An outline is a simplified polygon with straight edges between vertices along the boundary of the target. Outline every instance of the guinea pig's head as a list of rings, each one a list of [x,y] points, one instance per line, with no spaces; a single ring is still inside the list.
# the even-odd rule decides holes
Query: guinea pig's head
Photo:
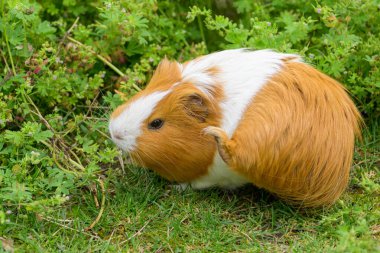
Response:
[[[165,60],[160,64],[146,89],[137,94],[124,104],[120,106],[112,113],[109,126],[110,133],[113,140],[120,148],[130,154],[133,161],[140,165],[151,169],[167,179],[182,182],[190,181],[206,173],[208,168],[212,163],[216,148],[215,141],[209,136],[203,135],[203,129],[208,126],[218,126],[220,118],[217,104],[194,85],[190,82],[182,82],[181,69],[178,63]]]

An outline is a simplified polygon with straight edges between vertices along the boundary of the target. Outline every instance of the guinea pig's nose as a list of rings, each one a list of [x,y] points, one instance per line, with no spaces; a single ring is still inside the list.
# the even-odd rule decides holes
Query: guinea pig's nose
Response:
[[[115,133],[113,133],[113,138],[120,140],[122,140],[122,134],[117,132]]]

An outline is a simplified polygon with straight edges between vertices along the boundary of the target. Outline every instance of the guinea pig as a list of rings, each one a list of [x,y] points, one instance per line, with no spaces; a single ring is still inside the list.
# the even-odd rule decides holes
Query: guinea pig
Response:
[[[165,178],[196,189],[211,187],[235,188],[250,183],[265,189],[289,202],[304,206],[323,206],[330,205],[336,201],[345,189],[348,183],[354,148],[355,137],[360,137],[360,130],[362,119],[354,104],[341,84],[307,64],[298,55],[278,53],[270,50],[233,49],[214,53],[191,60],[182,64],[165,59],[160,63],[146,88],[117,108],[111,115],[109,128],[112,139],[120,148],[128,153],[134,161],[143,167],[150,168]]]

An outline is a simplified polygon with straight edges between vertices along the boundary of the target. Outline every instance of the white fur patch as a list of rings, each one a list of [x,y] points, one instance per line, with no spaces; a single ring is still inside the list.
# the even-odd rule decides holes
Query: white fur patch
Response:
[[[142,97],[128,105],[120,115],[110,121],[109,128],[113,141],[123,150],[129,152],[133,150],[136,146],[136,141],[137,137],[141,134],[141,130],[142,124],[152,113],[157,104],[168,94],[172,91],[170,89],[166,91],[155,92],[146,96]]]
[[[190,62],[183,67],[183,80],[190,81],[201,90],[205,93],[209,95],[211,90],[217,85],[221,85],[224,92],[225,99],[220,103],[222,114],[222,121],[220,126],[227,134],[231,138],[243,116],[246,109],[257,93],[267,82],[273,75],[279,72],[284,63],[283,59],[291,59],[291,61],[300,62],[300,57],[296,55],[278,53],[268,50],[251,51],[244,49],[236,49],[223,51],[211,54]],[[219,154],[217,154],[213,164],[208,174],[192,182],[191,185],[195,188],[202,188],[217,185],[229,188],[233,188],[246,183],[245,179],[233,171],[220,159]],[[210,76],[207,71],[215,66],[218,71],[216,77]]]
[[[241,186],[250,182],[247,179],[240,175],[236,172],[232,171],[227,165],[221,158],[218,152],[215,156],[213,165],[208,174],[202,177],[192,181],[190,184],[192,188],[197,189],[203,189],[216,186],[229,189],[233,189]]]

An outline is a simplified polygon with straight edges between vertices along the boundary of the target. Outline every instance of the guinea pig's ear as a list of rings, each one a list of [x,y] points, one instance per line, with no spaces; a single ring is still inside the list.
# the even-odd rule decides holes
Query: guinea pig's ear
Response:
[[[182,97],[182,101],[185,110],[188,115],[193,117],[197,119],[200,122],[205,122],[209,114],[209,109],[207,105],[207,99],[199,93],[197,92],[193,92]]]

